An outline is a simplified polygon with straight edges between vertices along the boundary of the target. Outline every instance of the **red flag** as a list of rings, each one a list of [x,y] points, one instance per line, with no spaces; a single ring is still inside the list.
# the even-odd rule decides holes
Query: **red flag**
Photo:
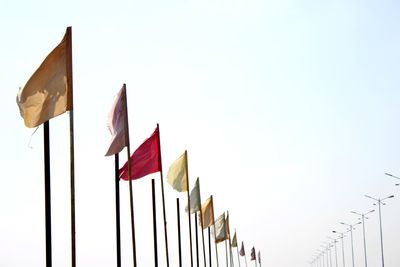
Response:
[[[245,251],[243,241],[242,242],[241,248],[239,254],[241,256],[245,256]]]
[[[132,168],[131,169],[131,179],[138,179],[149,174],[157,172],[161,170],[161,165],[159,145],[159,130],[157,125],[157,127],[151,136],[142,143],[135,151],[130,158]],[[128,162],[126,162],[123,167],[119,171],[119,177],[125,180],[129,180],[128,173]]]
[[[252,247],[251,252],[251,261],[254,260],[256,260],[256,256],[255,249],[256,248]]]

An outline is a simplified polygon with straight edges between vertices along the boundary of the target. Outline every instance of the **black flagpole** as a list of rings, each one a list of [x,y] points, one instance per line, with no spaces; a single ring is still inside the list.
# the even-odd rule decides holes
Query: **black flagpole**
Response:
[[[194,213],[195,221],[195,232],[196,240],[195,238],[196,244],[196,263],[197,265],[195,266],[199,267],[199,252],[198,239],[198,235],[197,218],[197,212]],[[189,211],[190,213],[190,209],[189,207]]]
[[[120,198],[119,177],[119,153],[115,154],[115,188],[116,218],[116,237],[117,257],[117,267],[121,267],[121,248],[120,227]]]
[[[50,178],[50,153],[49,120],[44,123],[44,168],[45,176],[44,174],[45,194],[45,222],[46,244],[46,267],[52,267],[52,254],[51,231],[51,201]]]
[[[179,198],[177,198],[177,219],[178,235],[178,243],[179,259],[179,267],[182,267],[182,258],[181,243],[181,239],[180,222],[180,217],[179,202]]]
[[[211,234],[210,227],[208,227],[208,233],[209,249],[209,267],[213,266],[212,265],[211,252]]]
[[[155,267],[159,266],[158,265],[158,261],[157,242],[157,226],[156,215],[156,211],[155,192],[155,182],[153,178],[152,181],[152,198],[153,216],[153,223],[154,241],[154,251]]]

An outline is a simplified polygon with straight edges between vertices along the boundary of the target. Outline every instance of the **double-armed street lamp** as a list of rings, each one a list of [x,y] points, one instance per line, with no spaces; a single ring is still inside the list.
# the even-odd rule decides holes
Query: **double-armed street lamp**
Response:
[[[379,218],[380,226],[380,230],[381,248],[381,255],[382,267],[384,267],[384,260],[383,243],[382,227],[381,212],[381,205],[387,205],[383,201],[387,199],[395,197],[393,196],[395,195],[391,195],[384,198],[375,198],[368,195],[365,195],[365,197],[369,198],[375,201],[374,205],[378,204]]]
[[[338,232],[334,230],[331,232],[338,234],[339,234],[339,238],[341,239],[342,247],[342,255],[343,263],[343,267],[345,267],[345,261],[344,246],[344,240],[343,242],[344,237],[344,233],[342,232]]]
[[[386,175],[394,178],[400,180],[400,177],[398,177],[389,173],[383,173]],[[399,186],[400,184],[400,183],[397,183],[394,185]]]
[[[337,256],[337,249],[336,242],[337,244],[337,239],[333,238],[332,238],[328,236],[329,239],[333,240],[335,251],[335,263],[336,267],[338,267]]]
[[[366,217],[366,215],[375,211],[376,210],[371,210],[365,213],[360,213],[353,211],[350,212],[352,213],[361,216],[363,229],[363,233],[364,247],[364,251],[365,267],[367,267],[367,257],[366,246],[365,229],[365,219],[368,219],[368,217]]]
[[[355,267],[354,258],[353,240],[353,229],[355,229],[354,226],[359,224],[362,222],[360,222],[353,224],[349,224],[342,222],[339,223],[341,224],[349,227],[349,229],[351,236],[351,243],[352,259],[352,266]]]

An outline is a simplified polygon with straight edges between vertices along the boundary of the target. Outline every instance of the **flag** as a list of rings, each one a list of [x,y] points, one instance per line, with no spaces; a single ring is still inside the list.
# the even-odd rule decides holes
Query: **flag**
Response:
[[[237,247],[237,242],[236,231],[235,231],[232,241],[231,247]]]
[[[252,247],[251,252],[251,261],[254,260],[256,260],[255,249],[256,248]]]
[[[149,174],[161,171],[159,144],[159,131],[157,127],[152,135],[141,144],[135,151],[130,158],[131,166],[131,179],[138,179]],[[119,177],[125,180],[129,180],[128,171],[128,162],[126,162],[123,167],[119,171]]]
[[[260,265],[261,263],[261,258],[260,251],[258,251],[258,259]]]
[[[241,256],[245,256],[245,251],[243,241],[242,242],[241,248],[239,254]]]
[[[230,235],[229,220],[229,214],[227,211],[227,214],[225,222],[226,226],[226,231],[225,229],[226,233],[226,239],[230,239]]]
[[[176,190],[179,192],[184,192],[188,191],[188,187],[187,180],[188,182],[187,171],[187,155],[186,150],[180,157],[173,162],[169,169],[167,176],[167,180],[170,185]]]
[[[227,239],[226,227],[225,214],[224,212],[223,214],[219,216],[215,222],[215,242],[218,243],[219,243]]]
[[[127,110],[126,91],[125,84],[118,93],[110,111],[108,117],[108,127],[110,132],[112,136],[112,140],[106,155],[107,156],[113,155],[119,153],[128,143],[127,118],[126,119]]]
[[[196,212],[200,210],[200,208],[201,202],[200,197],[199,179],[198,177],[193,188],[190,194],[190,212],[191,214]],[[186,205],[185,211],[188,212],[188,208]]]
[[[17,104],[19,108],[21,116],[24,120],[25,125],[30,128],[36,127],[45,122],[72,109],[72,56],[71,27],[68,27],[62,41],[52,50],[33,74],[23,88],[19,90],[17,97]]]
[[[203,229],[209,227],[214,224],[214,220],[213,203],[212,196],[210,196],[201,207],[202,211],[203,221]]]

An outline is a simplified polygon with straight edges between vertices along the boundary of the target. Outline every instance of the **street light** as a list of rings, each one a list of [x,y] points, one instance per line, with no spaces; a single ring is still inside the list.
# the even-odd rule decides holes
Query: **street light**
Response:
[[[336,242],[337,244],[337,239],[332,238],[328,236],[329,239],[333,240],[334,244],[335,252],[335,263],[336,267],[338,267],[337,256],[337,249]]]
[[[341,239],[342,247],[342,253],[343,263],[343,267],[345,267],[345,261],[344,248],[344,244],[343,237],[344,239],[344,234],[343,232],[341,233],[334,230],[331,232],[339,234],[340,236],[339,238]]]
[[[345,225],[349,227],[349,229],[351,236],[351,243],[352,259],[352,266],[355,267],[354,258],[353,239],[353,236],[352,231],[353,233],[354,226],[359,224],[362,222],[360,222],[353,224],[349,224],[342,222],[340,222],[340,224]]]
[[[363,231],[364,247],[365,263],[365,267],[367,267],[367,259],[366,246],[365,229],[365,219],[367,219],[369,218],[364,215],[366,215],[375,211],[376,210],[370,210],[369,212],[365,213],[360,213],[353,211],[351,211],[351,213],[361,216],[362,220]]]
[[[400,180],[400,177],[398,177],[389,173],[384,173],[384,174],[389,176]],[[398,183],[394,185],[399,186],[400,184],[400,183]]]
[[[383,244],[382,226],[381,213],[381,204],[384,205],[386,205],[387,204],[381,201],[391,198],[395,197],[393,196],[395,195],[391,195],[387,197],[380,199],[382,198],[375,198],[368,195],[365,195],[365,197],[372,199],[377,202],[373,205],[377,205],[375,204],[378,203],[379,218],[380,224],[380,228],[381,246],[381,251],[382,263],[382,267],[384,267],[384,261]]]

